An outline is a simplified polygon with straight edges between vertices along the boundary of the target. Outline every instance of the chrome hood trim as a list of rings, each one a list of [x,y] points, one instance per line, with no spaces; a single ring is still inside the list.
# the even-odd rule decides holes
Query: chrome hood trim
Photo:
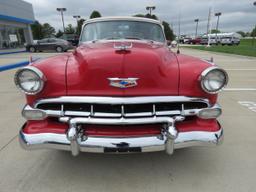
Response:
[[[133,97],[103,97],[83,96],[64,96],[62,97],[47,99],[38,100],[35,105],[36,108],[38,104],[48,103],[52,103],[56,102],[56,103],[60,102],[67,103],[67,102],[72,103],[81,103],[79,102],[85,103],[106,104],[136,104],[140,103],[141,104],[154,103],[158,103],[179,102],[198,102],[196,101],[207,103],[209,107],[209,100],[204,98],[195,97],[177,96],[161,96]]]

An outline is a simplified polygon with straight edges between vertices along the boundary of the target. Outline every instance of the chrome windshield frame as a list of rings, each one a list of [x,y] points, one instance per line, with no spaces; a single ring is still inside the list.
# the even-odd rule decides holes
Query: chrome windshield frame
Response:
[[[82,41],[82,35],[85,29],[86,25],[93,23],[100,22],[117,21],[126,21],[143,22],[150,23],[159,25],[161,27],[164,40],[164,42],[160,42],[152,40],[154,42],[165,44],[167,44],[166,36],[164,30],[164,26],[162,25],[160,21],[152,19],[147,18],[133,17],[126,17],[123,16],[119,17],[104,17],[86,20],[82,27],[81,34],[79,40],[79,45],[90,42],[95,42],[93,41]],[[152,41],[149,39],[144,39],[140,41]],[[94,41],[101,41],[105,39],[103,39],[98,39]],[[126,39],[124,40],[128,40],[130,39]],[[116,40],[118,39],[113,39]],[[118,40],[120,40],[119,38]]]

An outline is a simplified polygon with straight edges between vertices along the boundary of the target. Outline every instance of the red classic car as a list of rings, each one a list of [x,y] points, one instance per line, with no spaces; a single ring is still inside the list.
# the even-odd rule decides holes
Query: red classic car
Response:
[[[227,73],[213,63],[192,57],[172,52],[167,45],[163,28],[159,21],[149,19],[133,17],[106,17],[86,21],[83,27],[78,48],[71,52],[34,62],[27,66],[18,70],[15,76],[15,82],[18,88],[25,92],[27,103],[22,112],[22,116],[27,120],[21,129],[19,138],[22,147],[29,150],[33,149],[50,148],[71,151],[74,156],[82,152],[113,153],[165,151],[171,155],[175,149],[193,146],[216,145],[223,140],[223,129],[216,119],[221,115],[221,108],[217,102],[217,95],[226,85],[228,81]]]

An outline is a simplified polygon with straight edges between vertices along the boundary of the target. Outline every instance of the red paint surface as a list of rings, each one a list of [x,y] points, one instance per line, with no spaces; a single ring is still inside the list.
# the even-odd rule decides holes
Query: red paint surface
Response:
[[[66,64],[70,55],[71,54],[65,53],[67,54],[64,54],[52,57],[42,60],[40,60],[32,64],[32,66],[36,67],[43,72],[44,76],[46,77],[46,81],[44,89],[39,94],[31,96],[27,96],[27,103],[31,105],[37,100],[40,99],[52,97],[57,97],[66,95],[66,72],[65,74],[66,68]]]
[[[174,54],[170,53],[168,49],[162,45],[155,45],[150,43],[140,42],[133,42],[133,48],[128,52],[118,52],[113,48],[115,44],[111,42],[109,43],[93,43],[84,45],[77,49],[75,56],[70,58],[67,67],[67,95],[83,95],[126,96],[159,95],[178,95],[178,77],[179,77],[177,60]],[[130,77],[139,78],[137,86],[126,89],[122,89],[109,86],[110,81],[107,78],[117,78],[126,78]]]
[[[142,125],[126,126],[112,126],[90,125],[83,125],[87,135],[94,136],[124,136],[122,137],[131,136],[137,136],[156,135],[160,134],[162,126],[158,124],[156,125],[146,125],[140,126]],[[48,133],[52,133],[65,134],[68,128],[68,124],[61,123],[49,120],[43,121],[28,121],[26,125],[22,131],[27,134]],[[212,132],[218,131],[220,129],[219,125],[216,120],[204,120],[197,118],[191,120],[178,123],[176,125],[177,130],[180,132],[203,131]]]
[[[27,103],[31,105],[38,99],[50,98],[69,95],[70,96],[168,96],[177,96],[175,95],[194,97],[208,98],[213,105],[217,99],[217,95],[210,95],[204,92],[200,86],[199,79],[201,72],[212,65],[209,63],[193,57],[182,55],[177,55],[170,51],[165,45],[134,41],[133,46],[128,52],[117,52],[114,48],[114,42],[103,43],[97,42],[80,46],[74,53],[68,53],[46,59],[32,64],[43,72],[46,77],[47,81],[42,92],[34,96],[27,96]],[[146,125],[141,128],[135,126],[131,129],[120,127],[113,127],[108,129],[102,127],[91,125],[87,125],[88,134],[95,135],[128,135],[126,136],[155,134],[160,131],[160,127]],[[29,121],[23,131],[30,134],[37,133],[64,133],[69,125],[48,120],[42,121]],[[204,120],[194,119],[194,120],[178,123],[177,128],[180,132],[193,131],[215,131],[220,128],[216,120]],[[114,77],[125,78],[132,77],[139,78],[137,87],[122,89],[110,86],[108,78],[116,78]]]
[[[59,123],[54,121],[52,121],[48,119],[49,120],[39,121],[27,121],[27,123],[23,130],[24,133],[29,134],[47,133],[53,133],[64,134],[68,128],[68,124]]]
[[[159,135],[161,130],[161,125],[157,125],[137,126],[136,125],[132,126],[110,126],[90,125],[85,125],[85,134],[89,136],[104,136],[109,137],[113,136],[118,137],[122,137],[131,136],[129,137],[136,136],[142,136],[155,135]]]
[[[212,104],[216,103],[217,97],[217,95],[208,94],[202,90],[199,79],[202,72],[209,67],[213,66],[207,62],[194,57],[184,55],[180,54],[181,55],[177,55],[180,71],[180,80],[179,91],[179,95],[185,96],[198,97],[208,98]]]
[[[113,42],[103,43],[92,43],[80,46],[74,53],[68,53],[33,63],[33,66],[37,67],[45,74],[47,81],[44,90],[40,93],[34,96],[27,96],[27,100],[29,104],[33,104],[38,99],[55,97],[68,95],[71,96],[173,96],[178,95],[185,96],[209,98],[212,104],[216,102],[217,96],[206,94],[201,88],[198,80],[201,73],[206,68],[212,66],[208,63],[203,61],[189,56],[177,55],[170,51],[165,45],[134,41],[132,49],[128,52],[116,52]],[[109,86],[109,80],[107,80],[112,77],[126,78],[131,77],[139,78],[137,86],[125,89]]]

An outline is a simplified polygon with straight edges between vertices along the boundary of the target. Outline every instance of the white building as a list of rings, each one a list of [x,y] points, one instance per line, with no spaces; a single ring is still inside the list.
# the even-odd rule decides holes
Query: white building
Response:
[[[32,4],[29,3],[22,0],[0,0],[0,49],[16,48],[24,45],[24,43],[29,43],[33,41],[33,38],[30,26],[30,24],[34,23],[35,20],[34,15]]]

